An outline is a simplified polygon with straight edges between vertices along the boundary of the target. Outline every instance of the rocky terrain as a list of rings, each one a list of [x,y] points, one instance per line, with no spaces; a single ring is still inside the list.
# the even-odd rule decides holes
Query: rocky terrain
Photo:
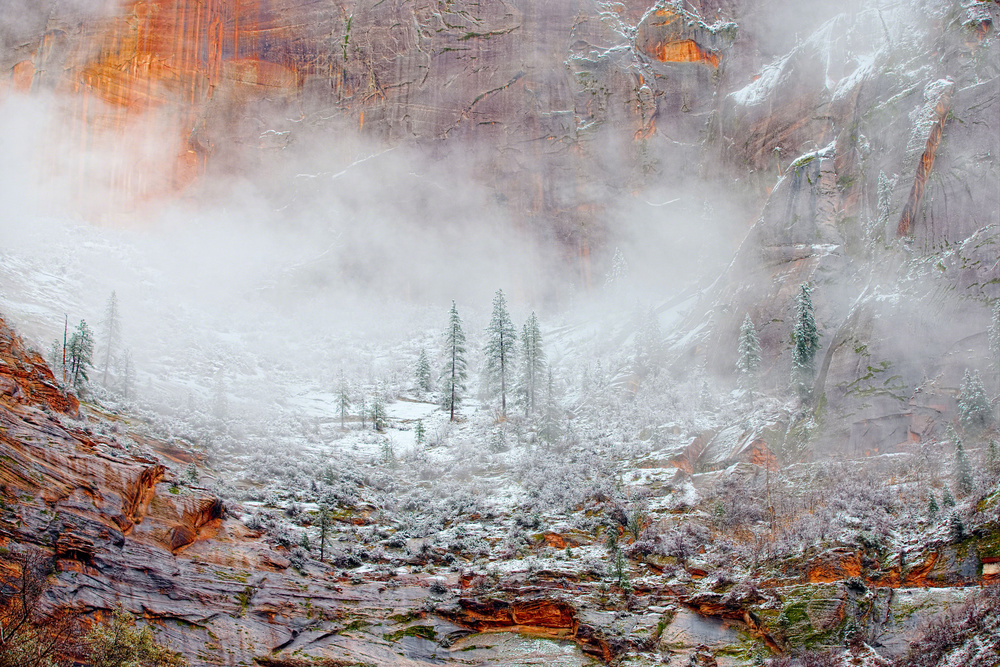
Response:
[[[131,225],[166,201],[210,202],[224,176],[252,184],[263,209],[286,216],[290,237],[348,170],[354,184],[405,179],[379,156],[401,149],[428,155],[435,166],[457,164],[529,237],[544,240],[550,263],[571,266],[572,285],[600,299],[594,310],[565,308],[544,331],[552,369],[544,411],[502,417],[484,395],[471,400],[456,424],[408,380],[417,352],[438,336],[417,326],[392,342],[282,334],[275,354],[255,348],[260,323],[223,318],[207,323],[183,307],[170,311],[169,348],[148,336],[142,401],[103,381],[73,393],[9,325],[0,326],[0,549],[41,551],[56,564],[45,601],[95,620],[121,604],[195,665],[554,665],[1000,664],[995,585],[1000,574],[1000,467],[995,450],[1000,357],[990,333],[1000,295],[1000,47],[996,1],[793,3],[735,0],[692,2],[426,2],[184,1],[109,3],[105,8],[55,0],[19,5],[0,30],[0,96],[5,100],[53,99],[61,120],[41,172],[74,183],[62,196],[85,219]],[[4,312],[40,342],[103,281],[79,256],[145,256],[116,237],[58,232],[41,255],[12,243],[0,254]],[[363,246],[355,238],[341,257],[289,262],[235,298],[262,298],[275,321],[291,313],[291,295],[382,270],[383,256],[344,259]],[[815,373],[801,392],[790,391],[796,293],[812,285],[819,339]],[[389,398],[385,428],[338,416],[329,380],[346,367],[359,395]],[[668,294],[640,285],[647,265],[705,233]],[[740,326],[748,315],[761,339],[761,374],[751,390],[735,382]],[[974,429],[963,408],[964,376],[978,370],[993,413]],[[147,306],[172,288],[152,264],[127,275]],[[451,194],[423,194],[386,211],[431,210]],[[525,285],[523,294],[549,298],[569,288]],[[615,246],[625,248],[632,274],[613,264]],[[3,219],[12,240],[23,220]],[[325,350],[295,360],[296,347]]]

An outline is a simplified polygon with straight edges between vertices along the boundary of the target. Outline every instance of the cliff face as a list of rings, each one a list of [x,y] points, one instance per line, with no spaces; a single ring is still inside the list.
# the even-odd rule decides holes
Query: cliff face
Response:
[[[590,0],[550,3],[517,0],[468,3],[418,0],[312,2],[243,0],[108,3],[101,11],[83,12],[76,3],[55,2],[49,7],[23,7],[23,17],[9,26],[0,50],[0,91],[66,93],[70,143],[74,149],[112,148],[121,161],[107,184],[114,198],[133,203],[181,190],[206,173],[249,173],[281,165],[285,149],[357,134],[385,146],[417,142],[438,149],[477,150],[474,177],[495,189],[516,215],[533,219],[584,253],[592,236],[602,237],[601,207],[609,195],[643,184],[658,162],[674,162],[685,172],[698,155],[697,142],[726,75],[737,24],[716,19],[740,10],[737,2],[703,2],[701,17],[669,5],[638,1],[603,3]],[[81,163],[80,178],[97,178]],[[746,64],[730,69],[745,76]],[[750,52],[751,37],[738,48]]]
[[[770,169],[778,180],[728,273],[692,316],[689,328],[710,321],[701,340],[716,352],[708,362],[721,375],[732,371],[740,323],[747,312],[757,326],[765,352],[764,371],[770,388],[787,392],[795,295],[801,283],[812,283],[822,339],[811,403],[815,439],[809,451],[850,456],[905,450],[944,434],[947,423],[955,418],[955,401],[964,371],[989,365],[985,334],[1000,278],[995,249],[1000,228],[1000,177],[997,86],[1000,58],[993,25],[1000,17],[996,3],[928,3],[928,18],[890,23],[890,28],[845,12],[768,67],[751,84],[726,96],[716,126],[724,153],[756,170]],[[844,68],[843,53],[854,53],[854,67]],[[991,396],[999,390],[995,377],[987,379]],[[914,49],[916,43],[935,45],[932,51]]]

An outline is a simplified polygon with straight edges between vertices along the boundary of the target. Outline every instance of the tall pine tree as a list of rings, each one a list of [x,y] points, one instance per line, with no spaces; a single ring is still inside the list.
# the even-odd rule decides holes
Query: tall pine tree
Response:
[[[739,373],[739,381],[744,390],[751,391],[756,387],[761,359],[761,349],[756,330],[748,313],[741,326],[738,347],[737,369]]]
[[[112,291],[105,308],[104,318],[101,322],[101,328],[103,352],[102,386],[108,387],[108,373],[121,341],[121,327],[119,307],[116,292]]]
[[[547,364],[537,315],[533,312],[522,328],[521,345],[521,351],[522,357],[518,387],[518,395],[527,415],[536,412],[536,400],[544,380],[544,372]]]
[[[978,434],[987,428],[992,420],[992,409],[985,388],[978,372],[966,370],[962,381],[958,403],[959,419],[964,429],[973,434]]]
[[[342,430],[345,429],[346,419],[352,404],[350,391],[350,387],[341,370],[339,378],[337,393],[337,406]]]
[[[798,391],[800,396],[808,397],[815,374],[815,357],[819,347],[819,338],[811,296],[812,289],[806,282],[800,286],[800,291],[796,298],[796,319],[793,328],[792,384]]]
[[[440,377],[443,395],[442,407],[450,412],[450,420],[454,421],[457,407],[461,400],[466,389],[467,372],[466,349],[466,339],[456,305],[453,300],[449,316],[449,320],[445,336],[445,354],[446,362]]]
[[[960,495],[968,495],[972,491],[974,483],[972,469],[964,450],[963,445],[961,440],[957,438],[955,460],[955,466],[956,488]]]
[[[492,317],[486,331],[487,341],[484,348],[485,360],[485,380],[488,393],[494,396],[499,395],[501,402],[501,413],[506,417],[506,401],[508,386],[513,377],[516,352],[516,331],[507,309],[507,304],[503,291],[498,289],[494,297]]]
[[[68,345],[68,359],[69,375],[75,388],[81,389],[88,380],[88,370],[92,365],[92,358],[94,347],[94,334],[85,321],[81,320],[70,338]]]

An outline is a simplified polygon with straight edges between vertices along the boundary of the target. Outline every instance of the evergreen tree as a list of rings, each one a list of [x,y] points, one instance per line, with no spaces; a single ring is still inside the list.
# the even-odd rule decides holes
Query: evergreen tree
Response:
[[[341,428],[345,429],[346,420],[351,406],[350,388],[341,370],[339,378],[337,393],[337,406],[340,418]]]
[[[930,492],[928,502],[928,514],[931,519],[935,518],[939,510],[939,507],[937,503],[936,498],[933,492]]]
[[[538,433],[539,437],[544,441],[551,444],[557,441],[561,434],[561,429],[559,417],[559,403],[554,381],[551,366],[547,370],[546,395],[545,404]]]
[[[517,389],[519,397],[524,407],[526,415],[534,413],[536,409],[536,397],[540,392],[546,366],[546,357],[544,349],[538,319],[533,311],[529,318],[522,328],[521,346],[522,358],[519,382]]]
[[[1000,475],[1000,451],[998,451],[998,443],[996,439],[991,439],[989,443],[986,458],[986,469],[989,474],[995,476]]]
[[[958,511],[952,511],[950,519],[950,531],[953,539],[958,540],[962,539],[965,535],[965,527],[961,517]]]
[[[650,308],[641,319],[635,341],[635,372],[643,376],[651,372],[655,375],[660,365],[662,354],[662,334],[659,324],[659,320],[654,309]]]
[[[955,465],[956,487],[959,494],[964,495],[971,493],[973,486],[973,476],[971,466],[964,451],[963,445],[961,440],[957,440],[955,460]]]
[[[499,394],[501,401],[501,413],[506,417],[506,401],[508,385],[513,376],[516,351],[516,332],[508,311],[505,297],[502,290],[497,290],[493,303],[493,313],[486,332],[487,340],[484,350],[485,356],[485,380],[488,393],[494,396]]]
[[[622,251],[616,247],[612,260],[610,269],[606,275],[605,286],[612,288],[619,288],[622,282],[628,274],[628,266]]]
[[[440,376],[443,392],[442,407],[450,412],[450,420],[454,421],[457,407],[461,400],[466,389],[467,372],[466,351],[466,340],[455,302],[453,301],[449,316],[449,320],[445,336],[445,350],[446,364]]]
[[[793,328],[792,383],[802,397],[808,397],[815,373],[814,363],[819,347],[819,338],[811,296],[812,289],[806,282],[800,286],[800,291],[796,299],[796,320]]]
[[[193,485],[198,483],[199,477],[196,465],[192,462],[185,471],[185,478],[188,483]]]
[[[761,349],[756,330],[748,313],[741,326],[738,347],[737,369],[739,373],[739,381],[744,390],[751,391],[756,387],[761,359]]]
[[[135,370],[130,350],[126,348],[119,357],[117,361],[117,371],[119,379],[118,388],[122,398],[126,400],[130,398],[135,382]]]
[[[431,391],[431,367],[426,352],[423,348],[420,352],[415,369],[415,377],[418,390],[425,392]]]
[[[103,352],[103,363],[102,385],[108,387],[108,373],[114,356],[121,341],[121,328],[119,308],[116,292],[113,290],[106,305],[104,318],[101,322],[101,328]]]
[[[992,420],[992,409],[981,379],[978,372],[966,370],[962,381],[958,403],[959,418],[962,425],[966,430],[972,433],[979,433],[986,429]]]
[[[94,347],[94,338],[93,333],[84,320],[81,320],[70,338],[68,346],[68,369],[74,388],[81,389],[88,380],[87,370],[92,366],[92,358]]]
[[[415,446],[418,451],[422,450],[426,437],[426,431],[422,419],[418,419],[415,426],[414,433]]]
[[[956,506],[956,502],[949,489],[945,486],[943,490],[942,503],[945,507],[953,508]]]
[[[373,430],[382,432],[387,424],[387,416],[385,398],[381,382],[379,382],[376,387],[372,400],[370,413]]]

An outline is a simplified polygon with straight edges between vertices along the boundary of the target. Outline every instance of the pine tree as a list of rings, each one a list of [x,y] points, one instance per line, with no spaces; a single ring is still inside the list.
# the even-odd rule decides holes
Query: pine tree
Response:
[[[199,477],[196,465],[192,462],[185,471],[185,478],[188,483],[193,485],[198,483]]]
[[[950,531],[953,539],[958,540],[962,539],[965,535],[965,527],[961,517],[958,511],[952,511],[950,519]]]
[[[964,450],[963,445],[961,440],[957,440],[955,460],[955,464],[956,484],[958,492],[963,495],[968,495],[972,490],[974,484],[972,469]]]
[[[793,328],[792,383],[802,397],[807,397],[815,374],[814,361],[819,348],[819,338],[811,296],[812,289],[806,282],[800,286],[800,291],[796,299],[796,320]]]
[[[636,334],[635,365],[635,371],[642,376],[651,372],[655,374],[659,367],[662,354],[662,334],[657,316],[654,309],[650,308],[641,319],[641,323]]]
[[[947,507],[952,508],[956,506],[956,502],[949,489],[945,486],[943,490],[942,501],[943,506]]]
[[[341,430],[345,429],[345,425],[349,410],[351,406],[350,387],[345,378],[342,372],[340,372],[337,393],[337,406],[340,418]]]
[[[418,419],[415,426],[414,433],[415,446],[418,451],[422,449],[426,438],[426,431],[422,419]]]
[[[933,492],[930,492],[928,502],[928,514],[930,518],[934,519],[939,511],[939,507],[935,496]]]
[[[94,347],[94,341],[93,332],[82,319],[70,338],[68,346],[68,364],[70,377],[75,388],[81,389],[88,380],[87,370],[92,366],[92,358]]]
[[[527,415],[536,412],[536,398],[543,382],[546,365],[546,357],[544,349],[538,319],[533,311],[529,318],[522,328],[521,346],[522,358],[518,388],[518,394]]]
[[[547,370],[546,394],[545,404],[538,433],[540,438],[547,443],[551,444],[557,441],[561,434],[561,430],[559,416],[559,403],[554,381],[551,366]]]
[[[627,275],[628,271],[628,266],[622,251],[616,247],[615,252],[612,259],[611,266],[606,276],[605,283],[606,287],[618,288]]]
[[[418,390],[425,392],[431,391],[431,367],[425,350],[421,349],[415,369],[415,377]]]
[[[991,439],[989,443],[986,458],[986,469],[989,474],[995,476],[1000,475],[1000,451],[998,451],[998,443],[996,439]]]
[[[130,350],[126,348],[119,357],[117,361],[117,371],[119,379],[118,388],[121,397],[126,400],[130,398],[135,382],[135,369]]]
[[[756,387],[761,359],[761,348],[755,327],[748,313],[741,326],[738,347],[737,369],[739,373],[739,381],[744,390],[751,391]]]
[[[121,328],[119,308],[116,292],[112,291],[105,308],[104,318],[101,322],[101,326],[103,353],[103,366],[102,385],[107,387],[108,381],[108,373],[114,356],[121,341]]]
[[[443,396],[442,407],[450,412],[450,420],[454,421],[457,407],[461,400],[466,389],[467,372],[466,351],[466,340],[455,302],[453,301],[449,316],[449,320],[445,336],[445,351],[446,363],[440,378],[443,385]]]
[[[501,401],[501,414],[506,417],[506,401],[508,384],[513,376],[516,352],[516,332],[508,311],[505,297],[502,290],[497,290],[493,303],[493,313],[486,332],[487,340],[484,350],[486,359],[485,370],[485,380],[488,393],[494,396],[499,394]]]
[[[962,381],[958,403],[959,418],[963,427],[971,433],[978,434],[985,430],[992,420],[992,409],[981,379],[978,372],[966,370]]]
[[[387,424],[387,416],[385,398],[381,382],[379,382],[376,387],[371,404],[370,413],[373,430],[380,432],[384,430]]]

